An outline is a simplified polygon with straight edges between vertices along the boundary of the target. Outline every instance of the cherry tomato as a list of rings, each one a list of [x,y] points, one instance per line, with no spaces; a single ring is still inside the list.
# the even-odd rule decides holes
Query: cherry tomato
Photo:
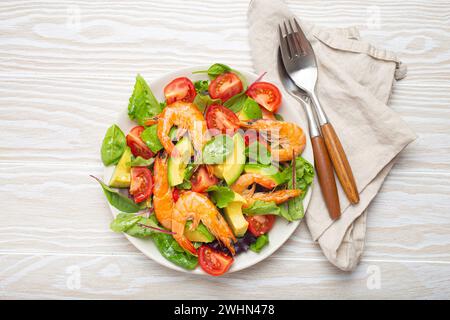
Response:
[[[151,172],[147,167],[131,167],[131,177],[130,194],[134,196],[134,202],[138,203],[142,202],[148,199],[152,193],[153,182]]]
[[[275,113],[278,109],[281,104],[281,94],[277,87],[271,83],[265,82],[256,82],[249,87],[247,91],[247,95],[253,99],[260,105],[269,111]]]
[[[194,174],[191,179],[192,191],[200,193],[204,192],[211,186],[215,185],[219,182],[218,178],[213,175],[214,174],[209,173],[206,167],[206,166],[203,165],[198,168]]]
[[[275,221],[275,216],[273,215],[256,215],[254,216],[246,216],[246,219],[249,224],[248,229],[253,235],[257,237],[261,235],[266,233],[272,228]]]
[[[207,127],[210,129],[217,129],[224,133],[230,133],[232,134],[238,130],[240,126],[239,123],[239,119],[234,112],[227,108],[223,106],[219,105],[212,105],[207,108],[205,119],[206,117]]]
[[[209,274],[215,276],[219,276],[223,274],[228,271],[234,261],[232,257],[227,255],[224,253],[215,250],[206,245],[202,245],[198,250],[199,263],[203,270]]]
[[[126,137],[127,145],[130,147],[131,151],[135,157],[140,156],[145,159],[149,159],[153,157],[153,153],[141,138],[141,133],[146,129],[142,126],[135,126],[129,133]]]
[[[175,187],[172,191],[172,195],[174,203],[175,201],[176,203],[179,198],[180,194],[180,190],[176,188]]]
[[[274,114],[266,109],[265,108],[261,108],[262,114],[262,118],[268,120],[277,120]]]
[[[231,72],[228,72],[220,75],[210,83],[208,90],[209,94],[212,99],[220,99],[224,102],[240,92],[242,92],[243,88],[242,82],[236,74]]]
[[[173,80],[164,88],[164,94],[166,99],[167,105],[177,101],[193,102],[196,95],[196,91],[194,86],[191,80],[185,77],[181,77]]]

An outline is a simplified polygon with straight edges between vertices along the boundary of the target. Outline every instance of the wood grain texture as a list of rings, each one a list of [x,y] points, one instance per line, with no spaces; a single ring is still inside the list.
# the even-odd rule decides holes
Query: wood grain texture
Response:
[[[399,58],[408,65],[408,77],[394,85],[390,106],[399,113],[417,134],[419,138],[402,152],[379,194],[369,208],[365,254],[359,267],[352,273],[341,273],[328,263],[303,224],[282,248],[267,260],[249,269],[219,279],[201,278],[171,271],[146,258],[121,235],[108,230],[111,215],[101,191],[88,175],[102,175],[99,147],[106,129],[127,105],[136,72],[150,79],[184,66],[223,62],[243,70],[252,71],[246,17],[248,1],[193,0],[143,1],[0,1],[0,168],[0,202],[2,206],[0,233],[0,298],[195,298],[199,299],[234,298],[237,291],[244,297],[265,298],[450,298],[450,160],[450,28],[450,2],[417,0],[394,2],[388,0],[286,1],[301,18],[332,27],[358,26],[364,38],[399,53]],[[380,288],[372,285],[373,276],[380,278]],[[73,281],[79,272],[80,285]]]
[[[359,203],[359,194],[353,174],[352,169],[347,158],[347,156],[338,136],[333,127],[331,123],[325,123],[321,128],[325,143],[329,154],[333,164],[334,169],[341,185],[350,203],[355,204]]]
[[[340,204],[334,172],[330,157],[323,138],[321,135],[311,138],[311,142],[314,155],[314,165],[316,173],[317,174],[321,192],[327,207],[329,215],[332,220],[335,220],[339,218],[341,214]]]

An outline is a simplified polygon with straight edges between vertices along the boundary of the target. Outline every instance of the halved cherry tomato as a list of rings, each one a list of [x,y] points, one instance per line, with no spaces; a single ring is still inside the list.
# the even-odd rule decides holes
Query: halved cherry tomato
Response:
[[[198,255],[199,263],[203,270],[209,274],[215,276],[219,276],[223,274],[228,271],[234,261],[232,257],[227,255],[224,253],[215,250],[206,245],[202,245],[198,250]]]
[[[141,138],[141,133],[146,129],[142,126],[135,126],[129,133],[126,137],[127,145],[130,147],[131,151],[135,157],[140,156],[145,159],[149,159],[153,157],[153,153]]]
[[[276,112],[281,104],[281,94],[277,87],[271,83],[265,82],[256,82],[249,87],[247,91],[247,95],[253,99],[260,105],[269,111]]]
[[[145,128],[142,126],[137,126],[132,129],[126,137],[127,144],[130,148],[134,156],[140,156],[146,159],[150,159],[154,154],[144,142],[141,138],[141,135]]]
[[[275,221],[275,216],[273,215],[256,215],[254,216],[246,216],[246,219],[249,224],[248,229],[253,235],[257,237],[261,235],[266,233],[272,228]]]
[[[239,93],[243,91],[243,86],[241,80],[236,74],[231,72],[227,72],[220,75],[210,83],[208,90],[209,94],[212,99],[220,99],[224,102]]]
[[[134,196],[134,202],[138,203],[142,202],[148,199],[152,193],[153,184],[151,172],[147,167],[131,167],[131,177],[130,194]]]
[[[198,168],[194,174],[191,179],[192,191],[200,193],[204,192],[211,186],[215,185],[219,182],[218,178],[213,175],[214,174],[209,173],[206,167],[206,166],[203,165]]]
[[[275,115],[271,112],[264,108],[261,108],[262,114],[262,118],[268,120],[276,120],[276,119]]]
[[[196,95],[196,91],[194,86],[191,80],[185,77],[181,77],[173,80],[164,88],[164,93],[166,100],[167,104],[170,104],[176,101],[193,102]]]
[[[223,133],[227,133],[227,131],[232,134],[238,130],[240,126],[239,125],[239,119],[234,112],[227,108],[223,106],[219,105],[212,105],[207,108],[205,119],[206,117],[207,127],[210,129],[218,129]]]
[[[177,201],[179,198],[180,194],[180,190],[176,188],[175,187],[172,191],[172,197],[174,202],[178,202]]]

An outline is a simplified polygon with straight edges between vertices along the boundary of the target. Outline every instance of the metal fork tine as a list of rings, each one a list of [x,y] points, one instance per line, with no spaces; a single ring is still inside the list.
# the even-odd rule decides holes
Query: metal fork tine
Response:
[[[303,50],[300,39],[298,38],[298,34],[295,30],[292,24],[291,20],[289,20],[289,25],[292,32],[292,37],[296,51],[296,55],[300,56],[303,55]]]
[[[308,53],[312,52],[312,49],[309,42],[299,24],[296,18],[294,16],[293,20],[297,30],[296,32],[294,31],[297,36],[297,38],[300,43],[303,50],[303,51]]]
[[[286,36],[289,47],[290,49],[292,59],[293,58],[298,56],[300,52],[296,45],[294,38],[294,31],[287,26],[285,21],[285,25],[287,36]],[[291,24],[290,26],[292,27]]]
[[[285,37],[287,45],[289,51],[289,55],[290,59],[294,58],[295,54],[295,50],[294,45],[292,40],[292,36],[289,31],[286,21],[283,21],[285,32]]]
[[[290,59],[288,45],[287,47],[287,43],[282,31],[281,24],[278,25],[279,36],[280,40],[279,38],[281,52],[283,59],[287,59],[286,58]]]

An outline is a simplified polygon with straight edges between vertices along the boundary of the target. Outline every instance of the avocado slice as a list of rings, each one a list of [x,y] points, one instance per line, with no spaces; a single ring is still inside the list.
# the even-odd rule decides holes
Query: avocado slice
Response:
[[[282,173],[276,167],[272,165],[254,164],[246,164],[243,170],[247,173],[255,173],[260,174],[269,178],[273,180],[277,185],[281,184],[285,182],[285,178],[284,178]]]
[[[114,171],[109,184],[110,187],[121,188],[128,188],[131,183],[131,158],[132,154],[130,148],[127,146],[119,161]]]
[[[190,230],[190,227],[192,224],[191,220],[186,223],[184,234],[191,242],[203,242],[207,243],[211,242],[215,240],[215,238],[206,227],[204,224],[200,223],[196,229],[194,230]]]
[[[235,200],[228,204],[228,206],[224,208],[224,215],[229,225],[236,237],[240,237],[244,236],[248,228],[248,223],[244,216],[242,212],[242,207],[244,203],[246,203],[245,199],[241,196],[235,192]]]
[[[245,153],[245,143],[243,137],[237,132],[233,137],[234,147],[233,152],[226,158],[224,163],[216,165],[214,169],[214,174],[218,177],[225,180],[228,185],[232,184],[238,179],[242,172],[243,172],[246,158]]]
[[[244,104],[241,110],[238,114],[238,118],[243,121],[247,120],[260,119],[262,118],[262,112],[260,107],[257,102],[252,99],[248,97],[244,103]]]
[[[192,145],[190,141],[187,137],[183,137],[175,146],[178,152],[177,157],[171,156],[168,161],[168,180],[170,186],[175,186],[180,184],[183,182],[187,165],[188,164],[193,153],[193,149]]]

